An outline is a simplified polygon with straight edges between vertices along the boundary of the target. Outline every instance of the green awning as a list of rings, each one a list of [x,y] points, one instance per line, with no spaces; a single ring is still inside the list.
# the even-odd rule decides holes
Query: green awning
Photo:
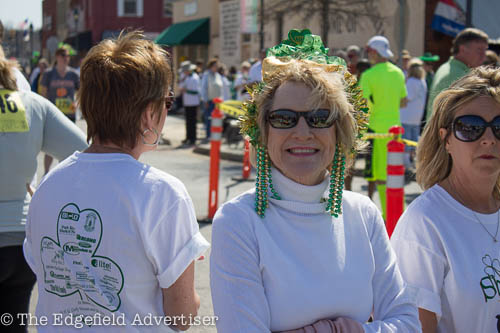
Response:
[[[155,40],[157,44],[170,46],[179,45],[204,44],[209,44],[209,33],[210,29],[209,18],[204,18],[195,20],[177,23],[170,26],[161,33]]]

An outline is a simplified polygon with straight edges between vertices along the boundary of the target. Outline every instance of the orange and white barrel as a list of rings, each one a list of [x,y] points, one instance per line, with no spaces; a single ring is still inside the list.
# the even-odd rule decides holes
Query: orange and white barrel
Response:
[[[399,126],[394,126],[390,128],[389,133],[395,135],[395,138],[388,142],[387,171],[386,189],[387,199],[387,205],[386,209],[387,215],[386,227],[389,237],[391,236],[398,221],[404,210],[404,194],[405,174],[404,159],[405,147],[404,143],[400,141],[400,136],[404,133],[404,129]]]
[[[211,115],[212,118],[211,123],[211,134],[210,139],[211,143],[210,158],[209,181],[209,191],[208,214],[208,220],[213,218],[218,207],[218,188],[219,174],[220,154],[220,150],[223,128],[223,113],[220,111],[219,104],[224,101],[218,97],[213,100],[215,107]]]

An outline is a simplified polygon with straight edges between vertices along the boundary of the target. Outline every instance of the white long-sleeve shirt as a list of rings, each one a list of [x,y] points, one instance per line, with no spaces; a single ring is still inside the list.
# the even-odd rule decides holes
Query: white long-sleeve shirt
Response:
[[[320,202],[328,190],[328,177],[320,185],[308,186],[297,184],[273,169],[273,185],[283,200],[271,200],[263,220],[254,211],[255,191],[249,191],[227,203],[218,210],[214,219],[212,234],[211,273],[211,289],[218,332],[264,332],[289,330],[309,325],[321,319],[333,319],[344,316],[361,322],[366,332],[417,332],[421,330],[416,307],[406,291],[378,209],[367,197],[351,192],[343,192],[343,214],[337,220],[325,211],[325,202]],[[366,323],[372,313],[375,322]]]

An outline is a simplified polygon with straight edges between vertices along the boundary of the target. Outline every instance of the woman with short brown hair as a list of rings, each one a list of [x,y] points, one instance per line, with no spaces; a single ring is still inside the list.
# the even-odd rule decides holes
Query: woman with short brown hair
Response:
[[[172,98],[171,92],[173,77],[167,52],[136,31],[112,40],[105,40],[90,50],[82,65],[79,98],[83,116],[87,122],[90,147],[82,153],[76,153],[61,163],[41,184],[33,199],[30,209],[25,250],[27,260],[37,276],[39,298],[36,312],[38,316],[58,313],[74,316],[100,316],[122,315],[125,323],[124,331],[137,331],[137,318],[142,319],[147,315],[172,317],[182,315],[186,318],[196,315],[200,302],[194,287],[194,261],[208,248],[208,244],[199,231],[192,202],[183,184],[173,176],[138,161],[142,153],[156,149]],[[140,328],[140,330],[167,331],[189,329],[190,322],[165,320],[158,326]],[[93,326],[84,326],[93,332]]]

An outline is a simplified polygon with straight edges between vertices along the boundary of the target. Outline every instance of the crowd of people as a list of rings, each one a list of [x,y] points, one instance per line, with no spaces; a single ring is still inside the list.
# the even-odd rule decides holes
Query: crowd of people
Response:
[[[177,108],[184,108],[186,123],[186,138],[181,142],[187,147],[194,146],[198,141],[196,125],[200,117],[205,127],[205,137],[201,141],[206,142],[210,139],[211,129],[211,114],[215,106],[213,99],[219,98],[225,101],[230,100],[235,100],[243,102],[249,99],[247,87],[261,80],[261,67],[259,67],[260,62],[265,56],[265,51],[261,51],[259,59],[250,59],[241,63],[239,71],[233,65],[228,71],[226,65],[221,63],[217,57],[209,60],[204,67],[202,60],[195,63],[189,60],[185,60],[180,63],[179,73],[177,83],[178,92],[177,103]]]
[[[197,144],[196,126],[200,106],[208,138],[214,98],[244,100],[241,132],[249,138],[257,186],[221,206],[213,219],[210,265],[211,294],[219,332],[339,333],[344,332],[496,332],[500,316],[499,265],[500,187],[500,74],[497,55],[487,51],[488,35],[470,27],[455,36],[451,57],[434,72],[437,57],[427,52],[418,58],[402,51],[400,65],[393,64],[394,55],[385,36],[370,37],[364,49],[354,45],[332,57],[318,36],[302,30],[303,40],[288,39],[260,53],[255,62],[244,61],[239,71],[226,69],[215,57],[203,68],[201,63],[181,62],[177,83],[186,117],[186,145]],[[0,271],[0,294],[10,302],[0,302],[0,314],[28,313],[29,296],[36,280],[38,291],[36,316],[54,319],[53,314],[88,318],[122,316],[124,326],[100,327],[94,325],[38,327],[40,331],[95,330],[171,332],[189,329],[189,321],[163,321],[156,326],[134,327],[135,318],[149,315],[167,318],[196,316],[201,302],[194,284],[195,264],[210,246],[199,230],[192,201],[183,184],[172,175],[139,161],[140,155],[157,148],[169,109],[174,102],[175,71],[168,53],[135,30],[94,46],[83,60],[80,73],[68,67],[68,49],[58,48],[52,69],[42,60],[30,84],[21,76],[16,62],[6,59],[0,47],[0,260],[6,269]],[[419,142],[416,151],[408,150],[406,165],[416,164],[417,181],[425,192],[409,205],[389,240],[384,223],[387,139],[362,140],[365,132],[385,133],[394,125],[402,124],[407,139]],[[366,196],[344,189],[357,152],[366,151],[368,143],[372,153],[367,157],[366,178],[381,197],[382,211]],[[37,187],[33,189],[37,153],[43,152],[62,161],[45,176]],[[76,100],[87,124],[87,139],[75,124]],[[16,333],[27,330],[14,315],[15,324],[4,329]]]

